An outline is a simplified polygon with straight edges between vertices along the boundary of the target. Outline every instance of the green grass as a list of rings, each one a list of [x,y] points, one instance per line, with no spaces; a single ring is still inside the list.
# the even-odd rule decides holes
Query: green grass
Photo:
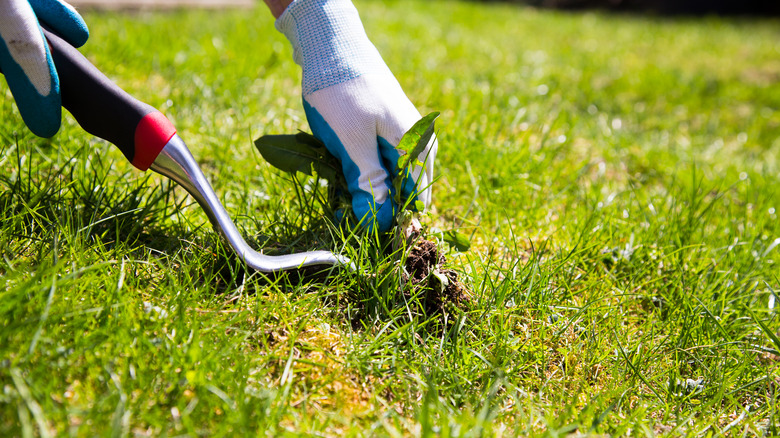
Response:
[[[493,436],[595,434],[777,436],[780,346],[776,296],[780,288],[780,192],[780,22],[756,19],[670,19],[598,14],[566,14],[493,4],[406,0],[358,3],[369,34],[422,114],[441,110],[434,210],[425,220],[431,228],[458,229],[472,238],[471,250],[447,255],[472,294],[469,309],[441,317],[414,312],[420,298],[404,301],[394,260],[372,236],[340,237],[322,216],[321,189],[312,177],[295,181],[264,163],[251,143],[259,135],[308,129],[300,102],[299,70],[266,10],[85,15],[93,36],[82,51],[118,84],[171,117],[243,232],[256,247],[272,252],[329,248],[353,256],[371,275],[267,276],[245,271],[184,192],[158,176],[135,171],[112,146],[84,134],[69,115],[53,140],[36,139],[25,129],[3,82],[0,158],[0,435],[227,435],[250,434]]]

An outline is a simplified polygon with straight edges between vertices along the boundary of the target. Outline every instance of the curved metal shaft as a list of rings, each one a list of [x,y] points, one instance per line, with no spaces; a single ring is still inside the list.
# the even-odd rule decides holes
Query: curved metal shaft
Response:
[[[151,169],[175,181],[194,197],[206,213],[212,224],[223,236],[228,242],[236,253],[247,265],[256,270],[264,272],[272,272],[299,268],[314,265],[338,265],[352,268],[352,264],[349,259],[328,251],[313,251],[277,256],[264,255],[252,249],[241,236],[235,225],[217,197],[186,145],[178,135],[174,135],[169,141],[151,165]]]

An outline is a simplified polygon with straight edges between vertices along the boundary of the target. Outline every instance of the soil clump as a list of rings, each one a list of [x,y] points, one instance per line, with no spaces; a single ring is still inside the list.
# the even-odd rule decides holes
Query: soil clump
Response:
[[[410,284],[411,288],[405,290],[405,294],[412,296],[422,294],[426,315],[449,313],[456,309],[464,309],[469,300],[465,287],[459,281],[457,272],[446,267],[446,257],[440,252],[436,243],[422,238],[416,238],[413,245],[409,251],[406,259],[403,280],[405,284]]]

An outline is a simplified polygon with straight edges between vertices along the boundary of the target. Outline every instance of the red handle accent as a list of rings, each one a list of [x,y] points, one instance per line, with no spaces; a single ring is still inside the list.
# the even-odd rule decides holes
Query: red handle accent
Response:
[[[148,169],[165,146],[176,133],[176,130],[172,123],[159,111],[155,111],[144,116],[138,124],[135,130],[134,142],[135,152],[133,157],[132,164],[139,169],[144,171]]]

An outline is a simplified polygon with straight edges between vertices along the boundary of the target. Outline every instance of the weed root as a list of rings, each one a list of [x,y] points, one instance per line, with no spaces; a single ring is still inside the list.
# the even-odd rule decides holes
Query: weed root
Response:
[[[469,300],[465,288],[458,278],[458,274],[453,270],[445,267],[447,258],[440,252],[436,243],[422,238],[417,238],[408,253],[405,264],[404,283],[412,286],[404,292],[411,296],[419,296],[423,299],[426,315],[443,314],[458,309],[464,309]]]

